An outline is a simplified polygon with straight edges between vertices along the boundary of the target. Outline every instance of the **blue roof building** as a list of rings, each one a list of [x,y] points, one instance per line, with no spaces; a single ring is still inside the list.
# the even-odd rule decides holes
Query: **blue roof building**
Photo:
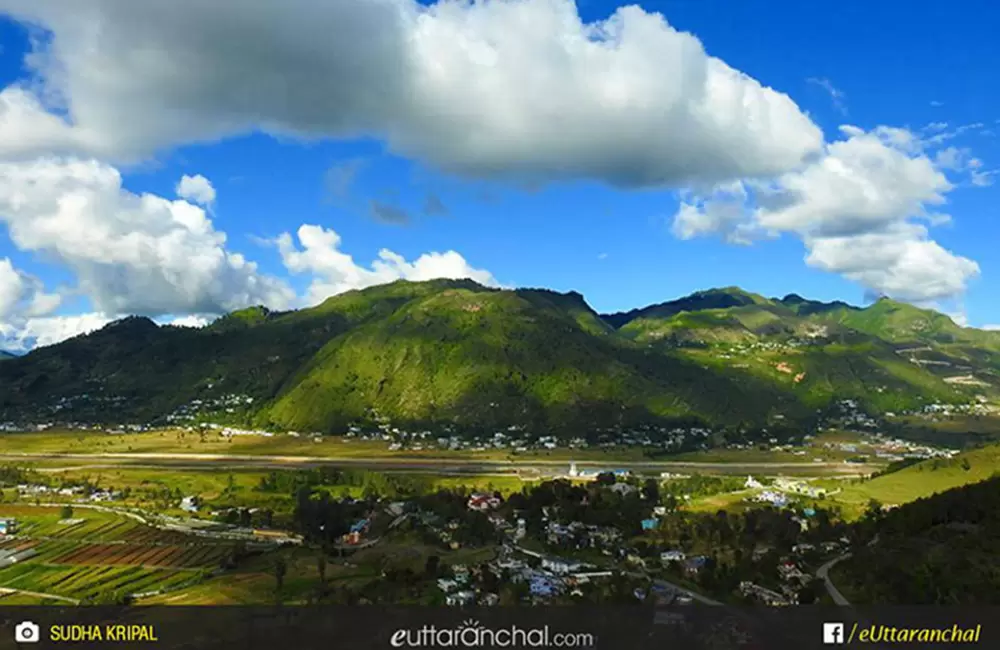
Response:
[[[658,523],[658,518],[649,518],[641,521],[642,530],[653,530],[657,527]]]
[[[533,576],[530,582],[529,587],[531,595],[538,596],[552,596],[555,592],[555,586],[552,581],[542,576]]]

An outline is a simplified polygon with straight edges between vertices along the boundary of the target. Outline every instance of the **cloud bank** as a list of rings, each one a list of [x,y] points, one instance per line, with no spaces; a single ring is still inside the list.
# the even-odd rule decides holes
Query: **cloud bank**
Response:
[[[712,192],[687,196],[673,220],[674,234],[683,239],[715,234],[734,242],[748,243],[756,239],[791,233],[803,240],[807,253],[804,261],[811,266],[842,275],[874,292],[924,304],[958,296],[981,270],[976,262],[946,250],[930,238],[930,227],[950,221],[950,216],[941,211],[954,186],[944,173],[939,155],[936,161],[926,142],[908,130],[883,127],[868,131],[849,126],[842,127],[843,138],[827,145],[818,159],[765,183],[746,181],[718,187]]]
[[[683,199],[672,226],[680,239],[716,234],[739,245],[787,233],[803,240],[809,265],[843,275],[873,291],[921,302],[959,295],[980,270],[975,262],[943,248],[931,236],[931,228],[950,218],[942,210],[956,174],[967,174],[970,185],[988,185],[994,175],[966,150],[943,145],[976,125],[920,132],[882,127],[867,131],[847,126],[832,143],[792,99],[709,55],[696,37],[672,27],[661,15],[633,6],[619,8],[603,21],[583,22],[572,0],[440,1],[427,7],[412,0],[286,0],[176,0],[172,3],[41,0],[0,0],[0,11],[38,27],[43,34],[26,62],[34,78],[0,90],[0,215],[15,247],[71,271],[77,284],[67,291],[88,297],[98,317],[52,325],[61,296],[5,260],[0,265],[0,321],[12,327],[86,328],[107,314],[210,314],[258,302],[280,308],[318,301],[333,293],[400,278],[468,277],[495,284],[492,274],[472,266],[457,252],[426,253],[411,261],[385,250],[369,267],[355,264],[332,229],[308,224],[275,240],[288,271],[312,276],[305,298],[231,248],[212,220],[217,191],[204,175],[184,176],[176,187],[177,198],[134,193],[123,187],[118,167],[179,146],[255,132],[305,140],[377,137],[392,151],[458,176],[539,184],[585,178],[621,188],[680,189]],[[346,194],[360,166],[354,163],[331,169],[326,180],[332,196]],[[371,203],[372,217],[403,224],[410,215],[392,204]],[[424,213],[444,213],[444,204],[428,200]],[[837,102],[844,96],[827,82],[822,84]]]

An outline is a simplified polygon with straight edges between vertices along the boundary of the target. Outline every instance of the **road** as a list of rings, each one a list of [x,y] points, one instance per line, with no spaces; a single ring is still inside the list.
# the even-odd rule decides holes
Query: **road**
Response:
[[[720,606],[724,604],[700,594],[665,580],[659,579],[653,579],[653,585],[660,587],[664,587],[682,595],[689,597],[693,600],[706,605]]]
[[[816,576],[824,581],[825,588],[835,604],[839,606],[850,606],[850,602],[843,596],[833,583],[829,576],[829,571],[838,563],[850,557],[851,553],[847,553],[830,560],[817,569]]]
[[[464,458],[386,457],[222,454],[142,452],[116,453],[0,453],[0,462],[49,461],[82,461],[92,465],[97,461],[109,465],[137,465],[155,467],[195,468],[207,464],[222,464],[253,469],[308,468],[327,466],[352,466],[389,471],[451,471],[481,474],[486,473],[509,473],[534,471],[540,473],[561,474],[569,467],[570,461],[541,459],[507,460]],[[653,471],[682,470],[713,470],[740,474],[765,471],[821,469],[831,473],[852,474],[865,474],[873,469],[869,466],[836,462],[808,463],[786,462],[747,462],[649,461],[580,460],[574,461],[578,469],[610,468]]]

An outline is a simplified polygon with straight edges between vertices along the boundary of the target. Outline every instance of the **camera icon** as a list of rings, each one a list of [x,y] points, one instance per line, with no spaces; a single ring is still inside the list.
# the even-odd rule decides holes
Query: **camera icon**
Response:
[[[30,621],[23,621],[15,626],[14,637],[16,643],[36,643],[40,641],[40,629],[38,624]]]

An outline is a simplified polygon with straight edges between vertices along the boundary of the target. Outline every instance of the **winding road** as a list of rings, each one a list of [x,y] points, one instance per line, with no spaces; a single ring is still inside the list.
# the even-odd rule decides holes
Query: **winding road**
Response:
[[[851,553],[845,553],[827,562],[817,569],[816,576],[824,581],[824,585],[828,593],[835,604],[839,606],[850,606],[850,603],[835,586],[829,576],[829,571],[838,563],[850,557]]]

